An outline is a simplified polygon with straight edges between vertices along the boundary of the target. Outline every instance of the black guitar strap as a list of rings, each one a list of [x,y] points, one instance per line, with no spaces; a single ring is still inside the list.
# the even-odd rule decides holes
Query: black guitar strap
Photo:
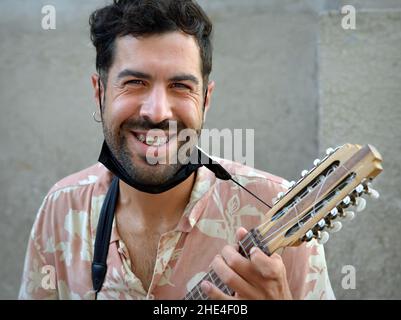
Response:
[[[107,270],[107,258],[113,223],[114,215],[119,193],[119,178],[114,177],[105,198],[104,202],[102,206],[97,228],[96,235],[94,253],[92,264],[92,278],[93,288],[95,291],[95,299],[97,299],[97,293],[101,290]]]

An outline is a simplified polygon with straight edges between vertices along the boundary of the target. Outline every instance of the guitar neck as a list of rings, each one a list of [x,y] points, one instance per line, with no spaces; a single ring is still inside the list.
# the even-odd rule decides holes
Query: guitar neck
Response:
[[[202,281],[208,281],[212,283],[223,292],[228,295],[232,296],[234,293],[234,291],[224,284],[224,283],[213,270],[210,270],[193,288],[190,292],[188,292],[184,298],[184,300],[208,300],[208,296],[202,292],[201,285]],[[250,257],[250,251],[252,247],[258,247],[264,252],[268,255],[272,254],[267,250],[267,246],[263,244],[263,242],[257,229],[253,229],[247,233],[247,234],[239,243],[239,253],[243,256],[249,259]]]
[[[359,206],[358,201],[363,193],[378,197],[378,193],[370,187],[370,181],[383,171],[381,164],[382,160],[381,156],[373,146],[369,145],[363,146],[347,144],[335,149],[331,148],[326,152],[327,156],[321,160],[317,159],[315,167],[305,173],[299,181],[292,183],[290,188],[283,194],[277,195],[277,200],[266,216],[265,222],[253,229],[239,243],[239,253],[249,259],[251,247],[258,247],[269,256],[281,248],[300,245],[303,241],[309,241],[314,238],[325,242],[328,238],[328,233],[322,229],[328,228],[334,232],[339,223],[332,220],[339,218],[354,217],[354,212],[344,210],[351,206]],[[209,298],[203,293],[200,285],[202,281],[206,280],[212,283],[226,294],[233,295],[233,291],[225,285],[212,269],[203,278],[184,298],[188,300],[193,299],[205,300]]]

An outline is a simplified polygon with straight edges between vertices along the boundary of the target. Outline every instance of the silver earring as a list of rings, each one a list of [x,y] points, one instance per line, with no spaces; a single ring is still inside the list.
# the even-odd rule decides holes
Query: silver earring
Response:
[[[98,119],[96,116],[98,113],[98,111],[94,111],[92,115],[95,122],[97,123],[101,123],[102,121],[102,119]],[[99,115],[100,117],[100,114]]]

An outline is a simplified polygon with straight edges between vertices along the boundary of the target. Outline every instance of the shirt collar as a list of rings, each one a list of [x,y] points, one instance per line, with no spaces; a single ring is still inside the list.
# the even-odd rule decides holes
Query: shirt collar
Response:
[[[177,230],[184,232],[189,232],[195,225],[199,219],[207,203],[209,197],[205,195],[212,193],[213,188],[212,187],[215,183],[216,179],[214,174],[211,171],[204,167],[200,167],[197,171],[197,175],[191,194],[190,199],[185,209],[182,217],[177,226]]]

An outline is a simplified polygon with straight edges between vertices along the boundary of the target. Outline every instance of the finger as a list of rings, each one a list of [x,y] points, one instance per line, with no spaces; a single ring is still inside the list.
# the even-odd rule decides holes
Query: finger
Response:
[[[254,287],[250,284],[235,271],[228,266],[226,262],[222,256],[219,255],[215,257],[212,263],[212,268],[215,272],[221,281],[227,286],[240,295],[244,297],[249,297],[251,298],[254,294]],[[234,251],[235,255],[239,255],[238,253]],[[240,258],[245,259],[241,255]],[[250,264],[248,260],[248,264]]]
[[[236,234],[236,239],[238,243],[235,245],[235,249],[238,251],[241,244],[240,245],[240,241],[244,240],[244,239],[248,233],[248,232],[245,228],[241,227],[237,229]],[[244,248],[241,249],[245,252]]]
[[[202,291],[206,294],[209,299],[214,300],[234,300],[234,297],[228,295],[224,293],[214,285],[208,281],[202,281],[201,286]]]
[[[225,264],[242,278],[246,281],[251,283],[251,284],[257,280],[255,277],[255,273],[252,265],[248,259],[244,257],[231,246],[225,246],[222,250],[221,255]]]
[[[264,287],[265,297],[269,299],[292,300],[292,294],[288,282],[286,274],[286,269],[281,257],[281,256],[275,253],[269,257],[265,254],[258,248],[251,248],[251,261],[255,267],[255,271],[259,273],[261,278],[261,282],[269,285]]]
[[[280,275],[280,273],[284,267],[281,257],[277,254],[273,254],[271,257],[267,256],[260,248],[254,247],[250,251],[250,259],[253,266],[256,271],[265,279],[277,279]]]
[[[241,227],[237,229],[236,233],[236,237],[237,241],[241,241],[248,233],[248,232],[245,228]]]

